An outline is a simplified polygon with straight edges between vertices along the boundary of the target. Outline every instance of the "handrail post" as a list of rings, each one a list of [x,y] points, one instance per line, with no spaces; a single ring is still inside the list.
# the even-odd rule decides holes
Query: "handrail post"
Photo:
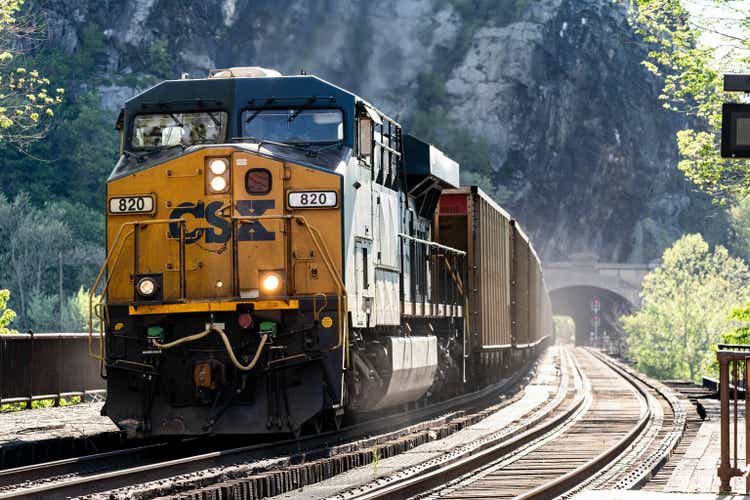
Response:
[[[729,491],[732,474],[730,463],[730,453],[729,436],[730,432],[729,425],[729,359],[717,352],[720,369],[720,407],[721,411],[720,418],[720,465],[718,471],[721,484],[721,491]]]
[[[134,233],[133,234],[133,279],[136,280],[139,273],[138,259],[139,251],[139,235],[140,223],[136,221],[133,226]],[[136,293],[137,281],[134,285],[132,290],[133,294],[133,302],[137,299]]]
[[[180,299],[184,301],[186,298],[186,255],[185,257],[186,249],[186,224],[184,220],[180,221],[179,246],[179,261],[180,270],[179,274],[180,278]]]

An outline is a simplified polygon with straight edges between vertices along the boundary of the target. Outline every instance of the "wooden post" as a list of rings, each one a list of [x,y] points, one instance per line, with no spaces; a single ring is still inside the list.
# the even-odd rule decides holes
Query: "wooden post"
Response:
[[[720,465],[718,470],[718,474],[720,478],[722,492],[730,491],[730,481],[732,474],[730,463],[729,428],[729,372],[728,359],[719,354],[720,376],[720,405],[721,409],[720,422]]]

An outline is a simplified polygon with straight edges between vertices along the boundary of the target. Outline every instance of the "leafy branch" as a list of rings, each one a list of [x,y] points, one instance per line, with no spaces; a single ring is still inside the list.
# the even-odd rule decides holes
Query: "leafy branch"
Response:
[[[57,106],[63,101],[64,89],[60,88],[51,89],[51,81],[36,70],[23,67],[18,59],[32,49],[45,37],[43,14],[36,11],[21,13],[24,0],[0,0],[0,142],[12,144],[23,150],[31,143],[44,137],[48,131]]]
[[[720,158],[721,105],[736,98],[722,91],[722,77],[725,72],[740,71],[750,62],[750,20],[746,11],[739,11],[727,0],[714,0],[715,4],[722,7],[728,15],[697,23],[685,6],[685,0],[633,0],[629,5],[629,20],[635,30],[650,47],[644,65],[650,72],[664,80],[660,97],[665,108],[686,115],[695,125],[678,132],[677,142],[681,157],[678,168],[701,189],[712,195],[720,205],[733,204],[750,194],[750,170],[745,162]],[[701,37],[707,33],[715,34],[722,42],[707,46],[701,43]]]

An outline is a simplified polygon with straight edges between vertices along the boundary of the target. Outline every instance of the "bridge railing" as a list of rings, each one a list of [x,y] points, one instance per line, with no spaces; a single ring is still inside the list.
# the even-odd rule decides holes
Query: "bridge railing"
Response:
[[[721,482],[721,491],[727,492],[731,490],[731,478],[739,476],[745,477],[745,484],[746,492],[750,493],[750,434],[750,421],[747,417],[750,413],[750,400],[747,396],[747,382],[750,378],[750,345],[718,344],[717,359],[719,363],[720,423],[720,464],[717,472]],[[745,466],[744,471],[738,464],[738,451],[740,420],[744,420]],[[744,397],[744,415],[740,416],[739,411],[740,392]]]
[[[54,400],[58,405],[60,398],[102,396],[105,392],[105,383],[100,374],[99,361],[88,356],[88,335],[84,333],[40,333],[36,334],[10,334],[0,335],[0,404],[15,403],[26,403],[29,407],[32,401],[43,400]]]

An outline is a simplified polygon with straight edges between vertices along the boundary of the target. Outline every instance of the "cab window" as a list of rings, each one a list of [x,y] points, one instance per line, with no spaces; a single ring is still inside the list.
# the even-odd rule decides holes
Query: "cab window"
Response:
[[[134,149],[158,149],[181,145],[185,147],[197,144],[225,143],[228,114],[224,112],[214,111],[216,112],[181,112],[137,115],[134,120],[131,144]]]
[[[276,142],[305,144],[316,143],[334,143],[342,141],[344,137],[343,114],[339,109],[285,109],[255,110],[251,109],[242,112],[242,133],[243,137]]]

